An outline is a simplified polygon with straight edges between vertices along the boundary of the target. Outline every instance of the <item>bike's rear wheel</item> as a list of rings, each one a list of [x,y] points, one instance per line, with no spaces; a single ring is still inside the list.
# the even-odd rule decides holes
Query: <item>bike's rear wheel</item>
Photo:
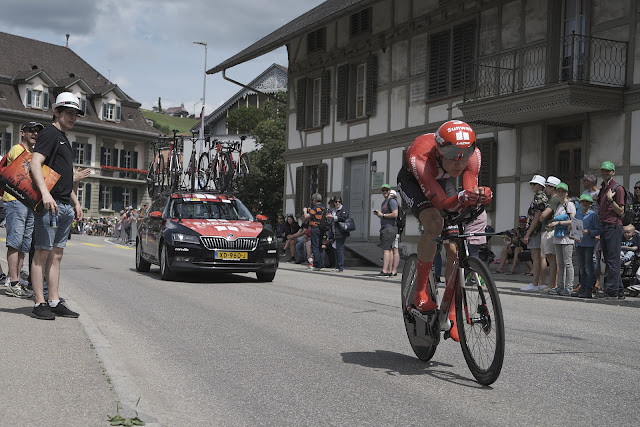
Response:
[[[149,197],[152,199],[155,193],[156,184],[155,169],[155,165],[153,161],[152,161],[149,166],[147,177],[147,181]]]
[[[501,305],[497,289],[492,277],[486,266],[479,258],[469,257],[466,261],[468,265],[464,270],[465,279],[461,294],[457,297],[456,306],[456,321],[464,358],[473,375],[480,384],[489,385],[496,381],[501,371],[504,359],[505,337],[504,326]]]
[[[206,190],[211,176],[211,170],[212,170],[209,156],[206,152],[201,154],[198,164],[198,173],[197,177],[199,189]]]
[[[170,185],[172,191],[177,191],[182,173],[182,166],[179,162],[179,157],[174,153],[171,158],[170,165]]]
[[[243,153],[239,158],[238,165],[238,169],[235,175],[235,179],[233,183],[234,187],[234,190],[239,191],[243,189],[247,182],[250,172],[250,159],[248,153]]]
[[[158,159],[158,172],[156,175],[157,179],[158,189],[160,193],[164,191],[167,186],[167,178],[164,161],[162,154],[161,153]]]
[[[438,322],[435,326],[436,329],[432,336],[426,331],[424,322],[408,313],[406,307],[410,306],[413,302],[413,298],[415,293],[417,277],[417,256],[413,253],[406,261],[403,269],[401,285],[401,303],[403,311],[405,327],[410,344],[415,354],[420,360],[428,361],[433,357],[439,341],[440,329]]]
[[[233,167],[231,157],[229,153],[225,152],[220,152],[216,157],[212,166],[213,172],[213,182],[217,189],[221,192],[225,192],[228,188],[231,182],[230,182],[233,175]]]

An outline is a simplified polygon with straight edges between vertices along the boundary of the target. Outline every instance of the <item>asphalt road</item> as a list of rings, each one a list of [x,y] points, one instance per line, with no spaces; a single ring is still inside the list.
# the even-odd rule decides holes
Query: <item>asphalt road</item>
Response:
[[[139,411],[145,418],[167,426],[218,425],[411,425],[433,423],[441,425],[637,425],[640,418],[638,406],[640,304],[627,300],[623,305],[556,297],[531,296],[514,291],[520,284],[500,282],[506,329],[506,355],[501,377],[489,388],[475,382],[464,361],[459,344],[449,340],[441,343],[431,363],[416,360],[407,340],[401,315],[399,282],[367,278],[375,272],[360,271],[353,274],[307,273],[298,265],[282,264],[273,283],[258,283],[253,274],[208,278],[191,274],[176,282],[162,282],[157,266],[144,275],[134,270],[134,249],[110,244],[100,238],[74,236],[64,254],[61,292],[80,310],[82,321],[120,398],[131,406],[140,397]]]

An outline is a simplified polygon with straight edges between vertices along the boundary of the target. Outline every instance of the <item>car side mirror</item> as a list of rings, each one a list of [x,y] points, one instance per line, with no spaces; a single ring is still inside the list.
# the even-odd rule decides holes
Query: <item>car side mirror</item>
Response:
[[[160,211],[154,211],[149,214],[149,215],[151,218],[162,219],[162,212]]]

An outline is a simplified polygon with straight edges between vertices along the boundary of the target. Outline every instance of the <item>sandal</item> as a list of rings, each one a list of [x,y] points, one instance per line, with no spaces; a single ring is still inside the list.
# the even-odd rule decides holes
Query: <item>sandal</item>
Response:
[[[531,272],[525,272],[527,273],[523,273],[523,275],[528,276],[533,276],[533,273]]]
[[[496,270],[496,273],[502,274],[503,272],[504,271],[498,270]]]

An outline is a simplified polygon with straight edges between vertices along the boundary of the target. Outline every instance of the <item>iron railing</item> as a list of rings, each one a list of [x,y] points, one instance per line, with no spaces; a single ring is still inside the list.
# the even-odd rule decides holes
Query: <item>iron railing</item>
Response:
[[[480,100],[542,87],[553,83],[574,82],[613,87],[624,87],[626,82],[627,50],[627,43],[623,42],[581,35],[574,33],[555,42],[545,41],[533,44],[523,48],[484,58],[480,62],[467,64],[473,69],[467,74],[473,78],[465,81],[464,101]]]

